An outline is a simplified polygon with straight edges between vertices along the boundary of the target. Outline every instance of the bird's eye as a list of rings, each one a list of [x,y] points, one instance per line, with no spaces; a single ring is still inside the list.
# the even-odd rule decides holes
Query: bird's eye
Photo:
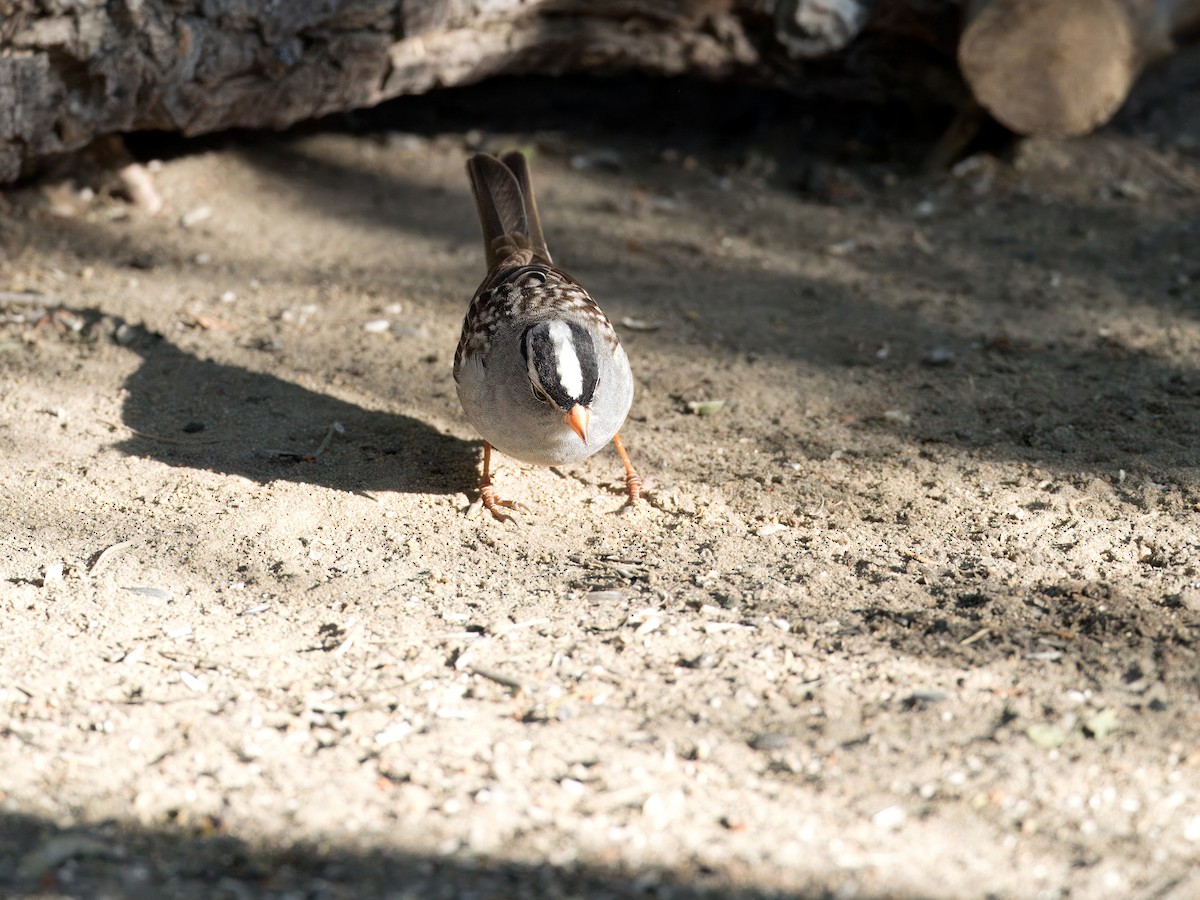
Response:
[[[521,283],[525,285],[532,284],[545,284],[547,279],[543,273],[536,271],[531,271],[524,276],[521,280]]]
[[[540,402],[548,404],[551,402],[551,399],[541,386],[535,382],[531,381],[530,383],[532,395]]]

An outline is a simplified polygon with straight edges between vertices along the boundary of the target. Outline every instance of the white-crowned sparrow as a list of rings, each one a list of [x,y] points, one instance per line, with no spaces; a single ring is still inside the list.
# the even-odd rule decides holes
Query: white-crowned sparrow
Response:
[[[628,359],[608,318],[575,279],[553,265],[542,231],[526,158],[516,151],[500,158],[476,153],[467,163],[483,233],[488,273],[470,303],[455,356],[454,371],[459,399],[468,417],[485,441],[480,501],[497,519],[508,519],[502,508],[520,509],[516,503],[498,499],[490,477],[490,452],[492,447],[521,462],[550,466],[581,461],[613,441],[625,467],[629,503],[638,500],[642,482],[630,463],[618,433],[630,409],[634,388]]]

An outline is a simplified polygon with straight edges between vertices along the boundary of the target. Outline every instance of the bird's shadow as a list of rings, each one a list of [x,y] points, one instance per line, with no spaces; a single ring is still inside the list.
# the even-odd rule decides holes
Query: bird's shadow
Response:
[[[117,322],[115,334],[118,343],[141,356],[142,365],[126,379],[121,423],[133,433],[115,446],[121,452],[178,467],[240,475],[257,482],[290,481],[352,492],[381,491],[438,494],[454,493],[475,481],[476,449],[470,442],[440,432],[427,423],[408,416],[368,409],[265,373],[197,357],[143,326]],[[101,317],[93,310],[82,314],[95,322]]]

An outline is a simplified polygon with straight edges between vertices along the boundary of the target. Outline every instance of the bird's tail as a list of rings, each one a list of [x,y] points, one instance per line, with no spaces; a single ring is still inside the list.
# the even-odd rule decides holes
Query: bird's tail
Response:
[[[485,154],[475,154],[467,164],[483,234],[487,264],[489,271],[517,250],[531,250],[535,260],[550,264],[552,260],[546,246],[526,158],[521,152],[513,151],[499,158]]]

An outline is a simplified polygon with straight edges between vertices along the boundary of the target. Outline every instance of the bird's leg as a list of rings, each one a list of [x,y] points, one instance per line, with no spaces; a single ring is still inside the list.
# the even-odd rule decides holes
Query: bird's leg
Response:
[[[497,520],[503,522],[514,521],[513,517],[502,511],[502,508],[521,511],[520,505],[512,501],[502,500],[497,497],[496,491],[491,479],[490,469],[491,445],[485,440],[484,444],[482,476],[480,483],[480,497],[483,507]]]
[[[612,439],[625,468],[625,480],[628,497],[628,503],[632,506],[642,495],[642,480],[634,468],[625,449],[618,432]]]

